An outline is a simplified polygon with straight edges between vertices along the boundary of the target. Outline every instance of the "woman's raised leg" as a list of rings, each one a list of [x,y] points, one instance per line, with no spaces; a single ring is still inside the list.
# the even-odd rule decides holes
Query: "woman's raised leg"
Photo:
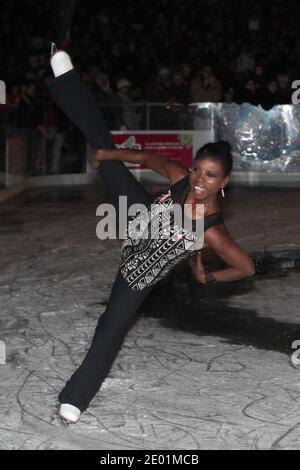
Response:
[[[106,124],[100,109],[95,98],[86,84],[81,81],[76,70],[73,68],[54,79],[50,86],[53,97],[57,103],[69,118],[84,134],[92,147],[101,149],[108,148],[114,148],[112,136]],[[100,165],[99,172],[103,178],[110,201],[116,207],[119,196],[127,196],[128,200],[128,206],[137,203],[148,205],[150,201],[150,197],[144,188],[134,177],[122,162],[118,161],[105,161]]]

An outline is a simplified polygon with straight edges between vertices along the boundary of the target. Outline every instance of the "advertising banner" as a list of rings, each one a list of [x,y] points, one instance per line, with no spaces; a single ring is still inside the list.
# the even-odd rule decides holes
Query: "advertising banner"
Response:
[[[113,138],[115,145],[119,148],[129,148],[152,153],[180,162],[187,167],[191,169],[193,157],[194,132],[190,131],[162,132],[150,131],[146,132],[136,131],[131,132],[113,132]],[[142,165],[129,164],[129,168],[142,169]]]

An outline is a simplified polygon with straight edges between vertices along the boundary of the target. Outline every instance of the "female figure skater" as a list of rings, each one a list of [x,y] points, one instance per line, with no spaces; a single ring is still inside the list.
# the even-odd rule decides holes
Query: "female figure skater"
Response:
[[[187,231],[178,230],[178,226],[172,225],[168,236],[144,239],[136,239],[128,229],[127,237],[123,244],[120,268],[113,286],[106,310],[100,317],[91,346],[82,364],[67,383],[59,396],[60,407],[59,416],[65,425],[76,423],[100,388],[107,375],[125,336],[128,325],[135,316],[138,309],[155,284],[171,270],[173,266],[183,259],[189,257],[193,260],[191,264],[194,274],[200,283],[232,281],[252,276],[255,270],[252,260],[244,250],[233,240],[223,222],[221,207],[217,197],[220,189],[224,197],[224,188],[228,183],[232,165],[229,144],[224,142],[207,144],[198,151],[194,165],[191,171],[181,164],[154,154],[125,149],[115,150],[111,135],[105,124],[101,113],[89,89],[80,81],[69,57],[64,51],[58,51],[52,56],[51,63],[56,78],[51,85],[52,95],[58,104],[73,122],[85,135],[92,147],[99,149],[91,159],[93,168],[98,168],[103,180],[111,203],[118,207],[119,196],[127,196],[128,206],[135,204],[142,204],[146,207],[151,220],[151,199],[143,187],[128,170],[123,162],[143,163],[146,167],[168,178],[171,184],[169,192],[157,200],[157,204],[168,209],[176,202],[185,205],[190,204],[192,208],[192,219],[197,218],[197,208],[204,207],[204,246],[213,248],[216,252],[230,267],[211,273],[206,271],[202,261],[201,251],[195,252],[191,247],[196,238]],[[146,220],[140,212],[133,221],[139,217],[139,222]]]

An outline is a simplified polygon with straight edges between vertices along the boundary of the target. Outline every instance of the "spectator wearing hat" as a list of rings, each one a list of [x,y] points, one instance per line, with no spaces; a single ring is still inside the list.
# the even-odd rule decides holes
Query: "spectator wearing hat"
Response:
[[[140,120],[137,115],[138,109],[131,97],[131,92],[132,84],[127,78],[123,77],[117,83],[117,91],[118,99],[120,106],[118,109],[120,110],[118,121],[118,128],[125,131],[128,130],[136,130],[140,129]]]
[[[156,78],[156,80],[152,90],[150,92],[149,101],[155,103],[167,103],[173,100],[174,96],[174,89],[173,85],[172,76],[170,69],[166,67],[160,68]]]

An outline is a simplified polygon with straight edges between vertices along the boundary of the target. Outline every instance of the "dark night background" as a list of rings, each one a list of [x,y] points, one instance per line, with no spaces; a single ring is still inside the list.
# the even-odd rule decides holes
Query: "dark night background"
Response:
[[[299,2],[293,0],[259,1],[230,0],[225,2],[216,0],[142,0],[85,2],[78,0],[72,24],[70,47],[76,65],[80,67],[83,79],[95,88],[98,74],[107,74],[112,90],[117,91],[118,80],[125,78],[131,83],[131,96],[132,100],[191,102],[203,101],[248,102],[269,107],[277,103],[290,103],[290,82],[300,77],[300,41],[298,33]],[[1,78],[7,82],[10,102],[18,102],[21,86],[29,82],[36,82],[38,95],[42,95],[49,75],[48,60],[50,44],[54,39],[59,44],[62,29],[66,31],[75,1],[1,0],[1,47],[0,62]],[[65,11],[65,17],[61,18],[61,10]],[[101,89],[98,95],[101,101]]]

